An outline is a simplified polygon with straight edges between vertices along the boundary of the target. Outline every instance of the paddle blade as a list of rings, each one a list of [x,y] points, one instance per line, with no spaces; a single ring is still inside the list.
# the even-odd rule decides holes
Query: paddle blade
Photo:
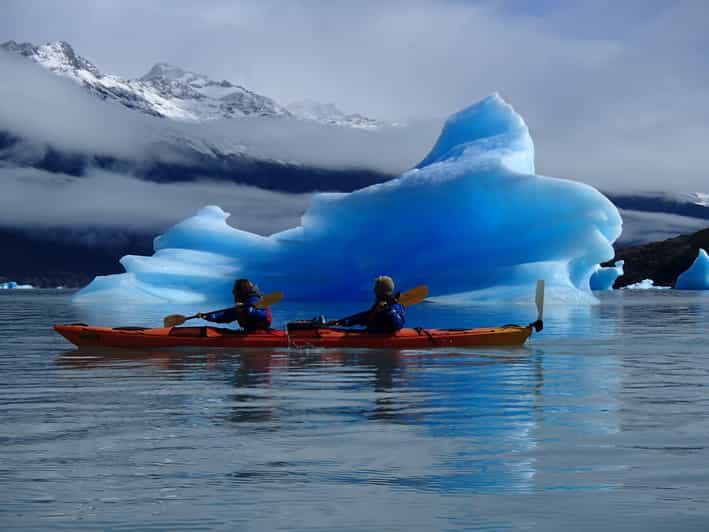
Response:
[[[181,325],[188,319],[186,316],[177,314],[173,314],[175,315],[170,315],[165,317],[163,321],[164,327],[168,328]]]
[[[260,301],[255,304],[255,307],[260,308],[265,308],[274,305],[278,303],[283,299],[284,295],[283,291],[276,291],[263,296]]]
[[[543,320],[544,300],[544,280],[538,280],[536,286],[536,290],[535,301],[538,313],[537,318],[538,322]]]
[[[402,305],[409,306],[417,304],[425,300],[428,296],[428,287],[425,285],[420,285],[407,291],[400,295],[399,301]]]

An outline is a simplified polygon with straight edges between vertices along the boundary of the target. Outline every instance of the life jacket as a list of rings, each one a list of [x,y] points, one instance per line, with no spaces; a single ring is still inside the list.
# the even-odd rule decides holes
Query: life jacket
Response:
[[[367,331],[375,333],[391,333],[400,330],[405,325],[405,311],[404,306],[400,304],[397,298],[393,296],[389,296],[385,300],[387,304],[384,307],[379,305],[380,299],[375,303],[371,309],[367,318]]]
[[[255,306],[261,298],[261,294],[256,291],[252,291],[239,301],[241,304],[236,307],[236,317],[237,321],[242,328],[247,331],[262,330],[269,330],[272,320],[272,315],[269,308],[262,309]]]

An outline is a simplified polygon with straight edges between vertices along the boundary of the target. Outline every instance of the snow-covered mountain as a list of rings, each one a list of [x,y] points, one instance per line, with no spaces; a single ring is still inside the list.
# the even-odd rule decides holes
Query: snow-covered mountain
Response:
[[[303,101],[294,102],[285,107],[293,115],[298,118],[315,121],[331,125],[353,127],[367,129],[375,129],[382,126],[382,122],[357,114],[346,114],[338,108],[332,103],[324,104],[310,100],[301,100]]]
[[[287,109],[271,99],[225,80],[215,81],[206,76],[165,63],[159,63],[153,66],[147,74],[138,79],[128,79],[112,74],[104,74],[89,60],[77,54],[69,43],[60,41],[39,45],[20,43],[11,40],[0,45],[4,50],[25,56],[56,74],[71,79],[98,97],[114,100],[126,107],[152,115],[176,120],[201,122],[218,119],[229,119],[250,116],[275,117],[293,117],[335,126],[369,129],[376,129],[385,123],[357,114],[347,115],[331,104],[325,105],[310,101],[294,104]]]
[[[125,106],[148,114],[177,120],[198,121],[249,116],[280,116],[291,114],[271,99],[226,81],[214,81],[205,76],[163,63],[158,63],[144,76],[137,80],[126,79],[116,75],[104,74],[90,61],[76,53],[68,42],[59,41],[38,46],[28,43],[18,43],[9,41],[0,45],[3,49],[23,55],[56,74],[71,79],[101,98],[115,100]]]

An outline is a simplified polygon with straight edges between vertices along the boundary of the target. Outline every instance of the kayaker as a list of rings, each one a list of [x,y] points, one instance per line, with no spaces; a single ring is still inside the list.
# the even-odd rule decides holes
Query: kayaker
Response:
[[[259,330],[269,330],[272,319],[271,312],[269,308],[262,309],[255,306],[262,296],[256,285],[247,279],[237,279],[234,284],[232,292],[235,300],[235,306],[231,308],[207,313],[200,313],[196,316],[209,322],[226,323],[237,321],[241,327],[248,332]]]
[[[368,310],[337,321],[334,324],[349,327],[359,325],[366,326],[369,332],[382,333],[388,333],[395,332],[403,328],[405,321],[405,310],[398,300],[398,294],[394,294],[394,280],[388,276],[380,276],[375,279],[374,290],[376,300],[373,306]]]

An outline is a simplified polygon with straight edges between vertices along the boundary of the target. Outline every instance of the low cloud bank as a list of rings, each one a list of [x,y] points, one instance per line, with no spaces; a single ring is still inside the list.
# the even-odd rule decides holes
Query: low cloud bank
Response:
[[[288,194],[228,183],[201,181],[166,185],[140,180],[127,175],[95,170],[88,175],[80,178],[29,168],[0,168],[2,191],[0,195],[0,226],[45,229],[56,229],[76,227],[87,227],[109,229],[114,228],[147,233],[158,233],[177,222],[192,215],[206,204],[217,204],[232,215],[228,223],[240,229],[266,235],[299,225],[300,217],[309,205],[311,194]]]
[[[672,214],[629,210],[620,210],[623,221],[623,231],[617,243],[622,247],[644,244],[663,240],[682,235],[690,234],[709,227],[709,220]]]

